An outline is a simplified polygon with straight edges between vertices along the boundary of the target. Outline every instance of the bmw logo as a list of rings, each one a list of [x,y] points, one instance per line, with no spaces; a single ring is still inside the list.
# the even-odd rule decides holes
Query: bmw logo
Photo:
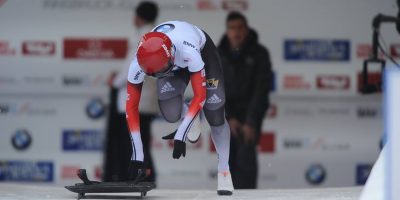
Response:
[[[313,185],[318,185],[324,182],[324,181],[326,177],[326,171],[324,167],[320,164],[313,164],[306,170],[305,177],[308,182]]]
[[[102,117],[105,113],[105,105],[101,99],[99,99],[95,98],[97,99],[92,99],[86,106],[86,113],[88,117],[94,119],[98,119]]]
[[[22,130],[17,130],[14,134],[11,139],[11,142],[13,146],[15,149],[20,151],[25,150],[30,146],[32,142],[32,138],[28,131],[24,129],[20,129]]]
[[[154,29],[155,32],[158,32],[167,33],[173,30],[175,27],[173,24],[163,24],[159,26]]]

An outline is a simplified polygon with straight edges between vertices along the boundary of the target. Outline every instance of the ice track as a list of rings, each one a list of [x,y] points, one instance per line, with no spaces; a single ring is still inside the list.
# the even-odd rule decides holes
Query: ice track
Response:
[[[259,200],[263,199],[270,200],[356,200],[358,199],[362,189],[361,187],[351,187],[349,188],[326,188],[304,189],[279,189],[240,190],[236,190],[233,196],[226,197],[221,197],[216,194],[216,191],[206,190],[161,190],[156,189],[148,192],[147,196],[143,199],[150,200],[175,200],[179,199],[183,200],[198,199],[222,199],[226,200],[230,199],[239,200]],[[20,184],[0,183],[0,200],[65,200],[69,199],[72,200],[77,198],[77,194],[70,192],[62,187],[27,184]],[[115,193],[113,194],[87,194],[86,199],[140,199],[140,193]],[[107,198],[103,195],[108,195]]]

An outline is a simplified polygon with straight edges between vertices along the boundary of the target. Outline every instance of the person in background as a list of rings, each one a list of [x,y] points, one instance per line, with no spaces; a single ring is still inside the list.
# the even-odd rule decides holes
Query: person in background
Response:
[[[130,135],[126,120],[126,114],[125,106],[127,95],[127,79],[130,64],[135,55],[137,44],[142,35],[150,31],[154,26],[158,13],[158,7],[155,3],[148,1],[142,1],[135,9],[134,25],[136,32],[130,43],[131,48],[127,57],[128,58],[122,67],[119,73],[112,73],[109,79],[109,84],[111,88],[111,97],[107,128],[107,135],[103,181],[123,181],[128,179],[128,169],[132,153],[132,149]],[[151,171],[150,175],[146,177],[145,181],[154,182],[156,178],[155,170],[150,151],[151,129],[151,125],[152,121],[159,112],[158,107],[156,89],[156,80],[147,76],[143,88],[139,110],[140,110],[140,116],[141,138],[143,142],[144,155],[146,154],[146,164]]]
[[[228,14],[226,21],[226,32],[223,36],[218,47],[221,58],[224,73],[226,97],[226,113],[231,132],[230,165],[234,187],[239,189],[252,188],[257,188],[257,176],[258,168],[256,147],[259,139],[263,118],[269,106],[269,94],[271,86],[272,76],[270,56],[268,50],[258,42],[258,37],[256,32],[248,26],[247,19],[240,13],[235,11]],[[213,81],[206,81],[210,84]]]

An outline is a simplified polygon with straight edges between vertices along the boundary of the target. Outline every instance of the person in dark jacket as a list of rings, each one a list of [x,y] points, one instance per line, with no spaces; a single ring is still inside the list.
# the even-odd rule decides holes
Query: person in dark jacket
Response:
[[[233,182],[235,188],[240,189],[257,187],[257,175],[258,169],[256,148],[259,139],[262,123],[265,113],[269,106],[269,94],[272,80],[271,63],[268,50],[258,42],[258,37],[256,32],[248,26],[245,16],[240,13],[235,11],[228,14],[226,21],[226,33],[222,38],[218,47],[224,72],[226,99],[226,114],[231,130],[230,164]]]

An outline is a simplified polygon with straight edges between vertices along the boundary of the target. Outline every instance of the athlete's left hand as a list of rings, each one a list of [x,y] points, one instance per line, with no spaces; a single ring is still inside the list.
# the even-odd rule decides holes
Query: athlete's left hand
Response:
[[[174,157],[174,159],[178,159],[182,156],[185,157],[186,153],[186,146],[185,142],[178,140],[174,140],[173,159]]]
[[[185,142],[184,142],[180,140],[174,140],[173,158],[175,159],[179,159],[181,156],[185,157],[186,153],[186,146]],[[162,137],[162,139],[167,140],[174,139],[175,133],[176,135],[177,130],[175,130],[175,131],[167,135]]]

